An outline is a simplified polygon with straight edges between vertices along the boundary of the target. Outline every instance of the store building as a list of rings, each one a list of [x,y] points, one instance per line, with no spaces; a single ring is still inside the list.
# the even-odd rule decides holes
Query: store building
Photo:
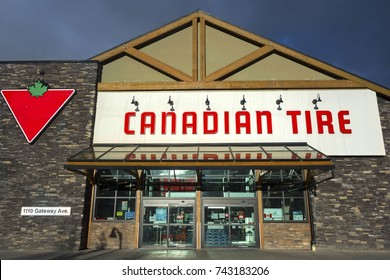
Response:
[[[197,11],[176,21],[84,61],[0,62],[0,85],[3,97],[0,101],[0,222],[1,249],[167,248],[188,249],[244,247],[266,249],[280,248],[297,249],[331,248],[384,250],[390,248],[389,232],[390,136],[390,90],[362,78],[236,27],[201,11]],[[61,96],[61,102],[49,101],[49,96]],[[44,114],[55,103],[53,110]]]

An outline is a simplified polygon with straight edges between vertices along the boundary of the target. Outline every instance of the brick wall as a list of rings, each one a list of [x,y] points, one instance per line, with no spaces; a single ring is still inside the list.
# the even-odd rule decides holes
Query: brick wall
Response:
[[[310,223],[264,223],[264,249],[311,249],[311,242]]]
[[[125,222],[93,222],[91,225],[89,245],[89,248],[94,249],[133,249],[135,246],[135,221]],[[112,235],[113,231],[116,234]]]
[[[335,158],[336,169],[334,179],[319,185],[316,198],[314,200],[315,225],[318,248],[359,249],[363,250],[368,249],[377,250],[390,249],[390,165],[390,101],[378,97],[379,109],[387,157],[361,157]]]
[[[80,245],[86,181],[85,177],[68,171],[63,168],[63,163],[68,157],[81,149],[90,145],[92,140],[98,66],[96,62],[83,62],[36,62],[0,63],[0,89],[7,89],[26,88],[40,77],[37,73],[40,69],[45,71],[44,79],[48,82],[51,88],[73,88],[77,90],[76,94],[37,140],[32,145],[28,143],[3,98],[0,96],[0,249],[47,249],[51,248],[78,249]],[[71,216],[32,217],[20,216],[21,206],[64,206],[71,207]]]

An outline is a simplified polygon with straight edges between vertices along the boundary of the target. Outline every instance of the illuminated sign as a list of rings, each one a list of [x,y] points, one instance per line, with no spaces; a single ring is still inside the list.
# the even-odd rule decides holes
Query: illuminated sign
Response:
[[[94,144],[113,143],[123,144],[144,143],[162,144],[171,143],[246,143],[305,142],[329,155],[385,155],[385,153],[376,95],[373,91],[361,89],[351,90],[283,90],[177,91],[147,92],[143,91],[131,92],[99,92],[98,96],[94,135]]]

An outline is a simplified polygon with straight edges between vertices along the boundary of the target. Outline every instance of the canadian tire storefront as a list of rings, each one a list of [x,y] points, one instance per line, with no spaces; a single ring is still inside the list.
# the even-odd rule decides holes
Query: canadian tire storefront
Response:
[[[2,98],[0,102],[1,194],[0,209],[2,249],[164,248],[187,249],[248,247],[264,249],[277,248],[300,249],[328,248],[389,250],[389,208],[390,160],[388,156],[390,117],[389,90],[198,11],[85,61],[0,62]]]

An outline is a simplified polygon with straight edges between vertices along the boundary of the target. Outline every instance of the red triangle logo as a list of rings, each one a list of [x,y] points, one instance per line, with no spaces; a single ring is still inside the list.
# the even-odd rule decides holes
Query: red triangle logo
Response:
[[[76,92],[74,89],[48,89],[43,95],[38,97],[32,96],[30,92],[26,89],[21,89],[19,90],[1,90],[2,95],[15,118],[28,142],[31,143],[35,140],[51,121],[62,109]]]

